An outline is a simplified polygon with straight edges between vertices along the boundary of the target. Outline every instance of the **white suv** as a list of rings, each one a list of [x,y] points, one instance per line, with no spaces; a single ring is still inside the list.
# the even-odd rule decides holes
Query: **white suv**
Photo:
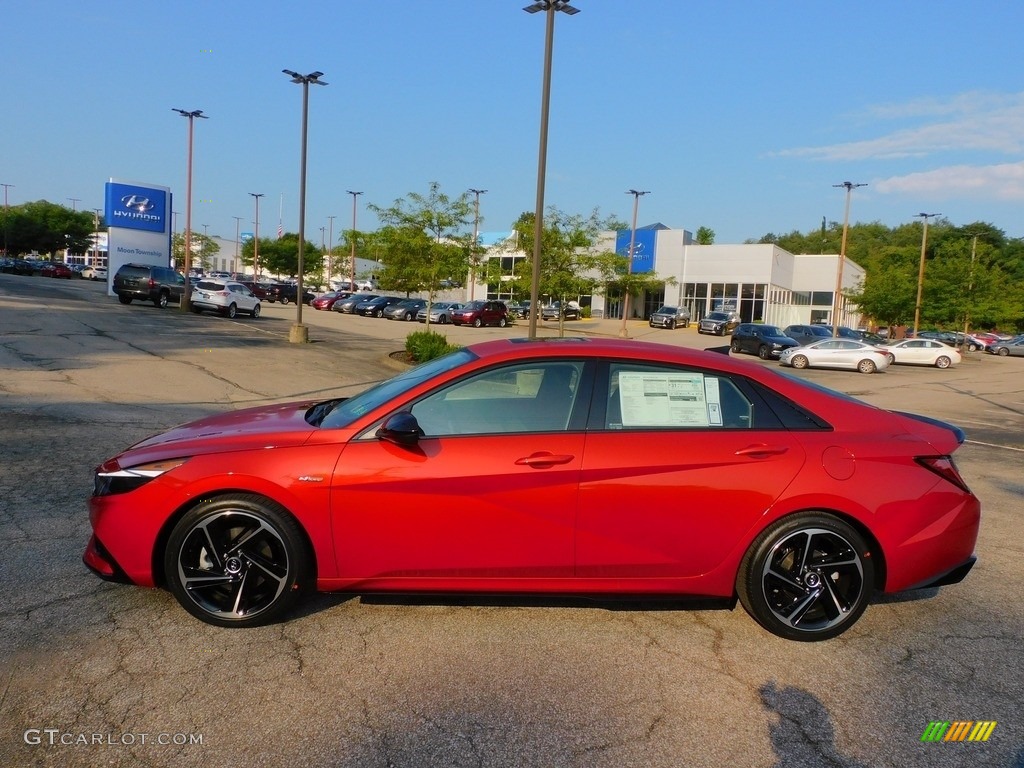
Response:
[[[196,283],[191,295],[190,306],[192,311],[198,314],[205,310],[216,311],[225,316],[233,319],[239,312],[248,313],[255,319],[259,316],[261,308],[260,301],[247,286],[239,282],[220,279],[204,279]]]

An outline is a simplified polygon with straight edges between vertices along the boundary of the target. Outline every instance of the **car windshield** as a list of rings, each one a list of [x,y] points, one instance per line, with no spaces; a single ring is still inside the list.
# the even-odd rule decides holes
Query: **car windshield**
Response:
[[[784,335],[781,329],[775,326],[766,325],[760,326],[761,330],[761,335],[767,336],[771,336],[780,337]]]
[[[712,320],[729,320],[729,315],[723,312],[711,312],[707,317],[707,319]]]
[[[667,306],[663,306],[656,310],[654,314],[675,314],[678,310],[674,307]]]
[[[353,397],[338,401],[325,413],[319,406],[315,406],[307,417],[311,424],[323,428],[337,428],[347,426],[370,411],[395,398],[430,378],[463,365],[475,359],[476,355],[465,348],[461,348],[446,355],[422,364],[392,378],[388,379]]]

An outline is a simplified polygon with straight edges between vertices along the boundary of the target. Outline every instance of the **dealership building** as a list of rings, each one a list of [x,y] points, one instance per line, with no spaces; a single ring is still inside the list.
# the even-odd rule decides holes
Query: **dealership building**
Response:
[[[644,319],[662,304],[687,307],[694,322],[712,311],[737,311],[744,322],[758,321],[783,327],[799,323],[832,322],[833,300],[840,260],[839,254],[793,254],[772,244],[697,244],[689,231],[656,224],[629,230],[601,233],[594,247],[597,252],[614,251],[625,256],[633,239],[632,273],[652,273],[664,281],[657,290],[647,292],[629,302],[631,316]],[[499,258],[504,283],[530,269],[531,255],[518,250],[508,233],[483,235],[481,239],[491,259]],[[582,305],[590,306],[593,317],[622,318],[623,298],[612,283],[604,293],[577,297]],[[863,283],[864,269],[847,258],[843,263],[842,293],[856,289]],[[861,322],[858,307],[840,296],[839,324],[856,327]],[[491,292],[486,285],[478,285],[476,295],[509,301],[524,298],[501,290],[501,283]]]

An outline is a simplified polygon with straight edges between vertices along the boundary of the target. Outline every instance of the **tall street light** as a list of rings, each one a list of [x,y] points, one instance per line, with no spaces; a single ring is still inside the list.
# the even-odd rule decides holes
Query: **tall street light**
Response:
[[[535,218],[529,328],[528,338],[533,339],[537,338],[537,324],[539,313],[540,261],[543,220],[547,146],[552,55],[555,13],[559,11],[571,16],[580,11],[565,0],[539,0],[527,6],[523,10],[532,14],[542,11],[546,12],[546,26],[545,49],[542,85],[542,93]]]
[[[923,229],[919,268],[914,324],[914,337],[918,337],[923,290],[925,267],[925,258],[929,218],[940,216],[940,213],[919,213],[915,217],[923,219]]]
[[[331,288],[331,281],[333,274],[333,221],[337,217],[333,215],[327,217],[329,221],[328,244],[327,279],[327,286],[330,291]]]
[[[264,193],[249,193],[255,200],[254,243],[254,258],[253,262],[254,272],[254,281],[259,281],[260,274],[259,255],[259,210],[260,198],[264,196]]]
[[[470,300],[473,300],[475,294],[476,274],[476,250],[478,246],[479,234],[479,223],[480,219],[479,210],[480,195],[486,193],[488,190],[470,188],[468,191],[475,195],[475,203],[474,226],[473,242],[471,254]]]
[[[190,310],[191,297],[190,280],[191,256],[191,228],[193,148],[193,136],[194,122],[195,118],[209,119],[199,110],[188,111],[172,107],[173,111],[188,119],[188,145],[186,195],[186,217],[183,268],[185,280],[185,289],[180,301],[180,310],[185,313]]]
[[[325,73],[317,71],[304,75],[286,68],[283,72],[291,78],[291,82],[302,85],[303,91],[301,135],[299,209],[296,321],[290,332],[289,340],[294,343],[308,343],[308,328],[302,324],[304,265],[304,227],[306,180],[307,150],[308,96],[309,84],[326,85],[328,84],[317,79]]]
[[[356,246],[355,237],[356,239],[356,205],[357,197],[363,193],[360,191],[355,191],[347,190],[346,192],[351,195],[353,200],[352,215],[352,230],[350,248],[350,291],[354,293],[356,290],[355,284]]]
[[[99,254],[99,221],[102,210],[101,208],[93,208],[94,214],[94,239],[93,254],[91,266],[95,268],[98,266]]]
[[[77,211],[76,207],[77,203],[81,201],[81,199],[77,198],[67,198],[68,200],[72,202],[72,206],[73,212]]]
[[[627,254],[627,275],[632,274],[632,264],[635,246],[637,223],[638,207],[639,197],[649,193],[650,192],[631,189],[626,192],[634,196],[631,235],[629,247]],[[629,286],[627,285],[623,297],[623,309],[622,322],[619,335],[623,338],[628,338],[627,322],[630,309],[630,297]]]
[[[840,253],[837,270],[836,286],[833,298],[832,325],[832,336],[837,338],[838,332],[843,276],[846,254],[848,228],[851,193],[853,188],[867,186],[863,183],[854,183],[847,181],[832,186],[837,188],[842,187],[846,189],[846,195],[844,221]]]

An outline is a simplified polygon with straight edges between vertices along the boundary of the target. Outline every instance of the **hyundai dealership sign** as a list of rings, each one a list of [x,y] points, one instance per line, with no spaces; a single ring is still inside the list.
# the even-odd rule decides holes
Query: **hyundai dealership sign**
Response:
[[[140,263],[167,267],[172,264],[170,216],[172,196],[169,188],[160,186],[111,179],[106,185],[105,202],[105,222],[108,228],[108,292],[112,292],[112,277],[120,266],[127,263]]]
[[[635,273],[644,273],[653,272],[655,265],[655,247],[657,231],[651,229],[636,229],[634,239],[632,230],[621,230],[616,233],[616,254],[630,258],[630,272]],[[629,253],[631,239],[633,239],[633,245],[632,254]]]

